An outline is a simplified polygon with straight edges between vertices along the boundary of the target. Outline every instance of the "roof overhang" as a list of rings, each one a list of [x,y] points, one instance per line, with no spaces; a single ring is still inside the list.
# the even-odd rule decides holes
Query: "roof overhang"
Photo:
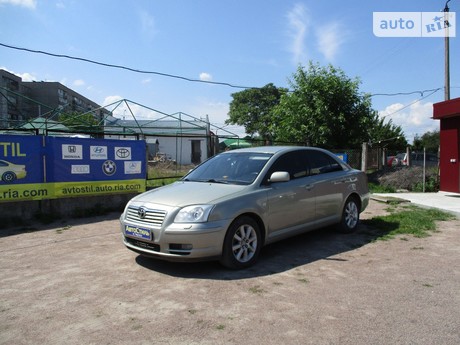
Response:
[[[436,102],[433,106],[433,119],[442,119],[446,118],[455,117],[457,116],[460,117],[460,98],[456,98],[450,100],[437,103]]]

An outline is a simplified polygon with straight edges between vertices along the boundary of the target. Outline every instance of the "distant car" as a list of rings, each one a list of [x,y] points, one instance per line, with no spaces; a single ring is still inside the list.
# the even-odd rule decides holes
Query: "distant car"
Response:
[[[335,224],[341,232],[352,232],[357,228],[360,214],[369,204],[369,195],[366,174],[352,168],[330,152],[319,148],[270,146],[232,150],[216,155],[198,166],[177,182],[142,194],[129,201],[120,219],[123,240],[126,247],[142,255],[172,261],[189,261],[209,259],[218,259],[225,266],[236,270],[255,264],[262,246],[297,234]]]
[[[425,164],[425,166],[438,166],[439,162],[438,156],[436,154],[426,153],[424,159],[424,152],[412,152],[410,158],[410,162],[408,162],[407,157],[407,153],[398,153],[395,157],[393,161],[394,164],[391,166],[406,166],[410,164],[412,166],[422,166]],[[424,161],[425,158],[425,162]]]
[[[398,158],[397,160],[396,156],[388,156],[387,159],[387,166],[392,167],[397,166],[398,164]]]
[[[26,177],[26,173],[27,174],[25,165],[18,165],[4,160],[0,160],[0,176],[2,181],[6,183],[10,183],[17,179],[21,179]]]

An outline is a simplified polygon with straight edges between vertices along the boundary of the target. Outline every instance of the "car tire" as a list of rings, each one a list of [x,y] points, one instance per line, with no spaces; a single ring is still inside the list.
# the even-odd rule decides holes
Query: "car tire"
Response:
[[[14,181],[16,179],[16,175],[12,172],[8,171],[2,175],[2,179],[5,183],[9,183]]]
[[[352,196],[346,200],[343,210],[340,223],[338,225],[337,230],[342,233],[352,233],[357,229],[359,222],[360,209],[358,201],[356,197]]]
[[[262,245],[259,225],[257,223],[254,219],[248,216],[243,216],[236,219],[230,226],[226,234],[223,246],[222,256],[220,262],[226,267],[232,269],[241,269],[246,268],[254,264],[257,260]]]

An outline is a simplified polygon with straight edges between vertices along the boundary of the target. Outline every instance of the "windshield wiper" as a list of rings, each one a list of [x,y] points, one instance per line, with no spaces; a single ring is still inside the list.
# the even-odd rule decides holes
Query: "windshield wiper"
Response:
[[[217,180],[212,178],[204,181],[202,182],[218,183],[224,184],[228,184],[228,181],[224,180]]]

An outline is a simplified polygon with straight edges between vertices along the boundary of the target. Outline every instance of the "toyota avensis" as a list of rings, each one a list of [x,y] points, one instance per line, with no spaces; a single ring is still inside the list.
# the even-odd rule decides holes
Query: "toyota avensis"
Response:
[[[139,195],[130,200],[120,218],[124,244],[130,249],[142,255],[172,261],[185,261],[217,259],[226,267],[237,269],[248,267],[256,262],[262,246],[297,234],[335,224],[341,232],[352,232],[357,228],[360,214],[369,204],[369,194],[366,175],[362,171],[355,170],[331,153],[323,149],[307,147],[282,147],[270,146],[235,150],[218,154],[198,166],[177,182]]]

